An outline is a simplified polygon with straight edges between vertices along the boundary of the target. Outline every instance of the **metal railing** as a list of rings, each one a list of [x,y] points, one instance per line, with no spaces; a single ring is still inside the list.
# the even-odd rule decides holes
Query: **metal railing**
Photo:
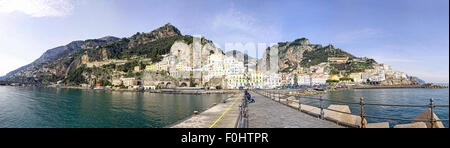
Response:
[[[234,128],[248,128],[248,107],[246,102],[245,95],[244,96],[241,101],[241,103],[239,107],[239,115],[236,121]]]
[[[368,103],[364,102],[364,98],[360,98],[360,102],[350,102],[325,99],[319,96],[319,98],[307,96],[303,96],[291,95],[284,93],[277,93],[276,90],[260,90],[255,92],[259,94],[269,98],[277,102],[282,103],[281,98],[286,100],[284,105],[290,106],[290,100],[287,98],[294,96],[298,101],[298,106],[297,111],[304,112],[311,115],[316,116],[323,120],[329,120],[348,127],[362,128],[366,128],[367,124],[365,119],[368,118],[380,119],[389,120],[408,121],[415,122],[430,122],[430,128],[436,128],[437,122],[448,122],[450,119],[442,119],[436,120],[434,117],[434,111],[436,107],[449,107],[449,105],[436,105],[433,98],[429,99],[430,103],[426,105],[415,105],[393,104],[386,104]],[[407,107],[421,107],[430,109],[430,119],[409,119],[389,117],[377,116],[366,115],[365,108],[367,106],[384,106]],[[326,110],[332,111],[344,114],[359,116],[361,119],[361,125],[353,125],[341,122],[334,119],[325,117],[324,106],[323,106],[325,101],[331,102],[348,105],[360,105],[360,114],[354,114],[328,108]],[[302,103],[302,98],[312,100],[319,101],[319,105],[320,113],[318,114],[307,111],[301,109]]]

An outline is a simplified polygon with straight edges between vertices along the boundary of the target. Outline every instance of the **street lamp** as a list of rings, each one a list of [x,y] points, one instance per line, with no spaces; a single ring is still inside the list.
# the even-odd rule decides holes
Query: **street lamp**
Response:
[[[310,83],[311,88],[312,86],[312,72],[309,68],[310,72],[309,70]],[[309,63],[311,64],[311,59],[309,59]]]

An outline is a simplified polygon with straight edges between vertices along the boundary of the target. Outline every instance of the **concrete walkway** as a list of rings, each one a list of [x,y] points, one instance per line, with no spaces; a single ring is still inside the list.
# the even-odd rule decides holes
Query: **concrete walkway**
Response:
[[[328,121],[318,119],[309,115],[299,112],[296,110],[288,107],[284,105],[278,103],[258,94],[252,92],[251,94],[253,98],[255,98],[256,103],[253,103],[248,106],[249,108],[248,114],[249,116],[249,128],[338,128],[337,125]]]
[[[195,116],[193,116],[183,121],[172,126],[170,127],[173,128],[234,128],[234,126],[239,115],[239,106],[243,96],[243,93],[239,93],[227,99],[226,103],[220,103],[213,107]]]

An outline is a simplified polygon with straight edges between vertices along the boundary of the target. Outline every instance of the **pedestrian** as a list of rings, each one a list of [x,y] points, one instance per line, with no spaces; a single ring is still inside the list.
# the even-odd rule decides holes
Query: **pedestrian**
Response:
[[[244,96],[248,105],[250,103],[255,103],[255,99],[251,97],[251,95],[246,89],[245,94],[245,96]]]

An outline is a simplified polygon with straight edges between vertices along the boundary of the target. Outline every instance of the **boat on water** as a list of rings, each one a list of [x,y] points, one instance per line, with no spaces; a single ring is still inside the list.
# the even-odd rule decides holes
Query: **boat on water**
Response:
[[[322,91],[326,90],[322,87],[318,86],[314,88],[314,90],[318,91]]]
[[[206,88],[200,87],[179,87],[175,88],[175,90],[203,90]]]

